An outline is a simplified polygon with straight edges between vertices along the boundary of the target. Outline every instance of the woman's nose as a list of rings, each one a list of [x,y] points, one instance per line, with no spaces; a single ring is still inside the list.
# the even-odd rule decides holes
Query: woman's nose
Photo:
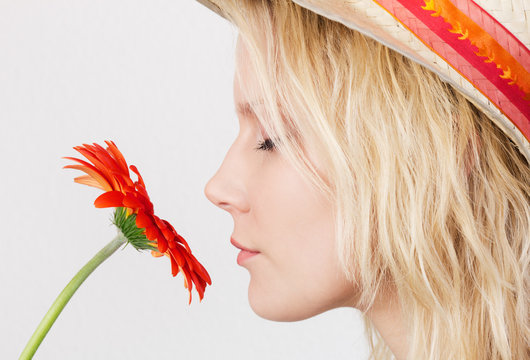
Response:
[[[249,210],[248,202],[244,184],[244,169],[236,163],[234,163],[233,159],[229,159],[228,153],[223,162],[218,170],[206,184],[204,190],[205,197],[215,205],[222,209],[227,211],[233,215],[237,212],[245,212]]]

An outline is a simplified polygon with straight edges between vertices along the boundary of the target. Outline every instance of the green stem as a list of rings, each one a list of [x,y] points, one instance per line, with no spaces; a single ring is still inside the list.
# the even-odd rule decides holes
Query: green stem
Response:
[[[19,360],[31,359],[39,346],[58,316],[75,292],[84,281],[98,266],[115,252],[126,240],[123,234],[119,231],[118,235],[94,256],[72,279],[66,286],[56,299],[36,329],[20,356]]]

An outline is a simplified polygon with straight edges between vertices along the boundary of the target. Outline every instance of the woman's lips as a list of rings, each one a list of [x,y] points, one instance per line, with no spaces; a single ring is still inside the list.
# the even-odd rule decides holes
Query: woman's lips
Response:
[[[231,237],[230,241],[232,245],[241,250],[237,258],[237,264],[242,265],[244,261],[245,261],[250,258],[251,258],[260,253],[261,252],[249,249],[248,249],[239,244],[232,238]]]
[[[230,241],[232,244],[232,245],[241,250],[242,250],[253,253],[259,253],[259,251],[251,249],[244,247],[238,243],[232,238],[231,237]]]
[[[252,252],[244,250],[241,250],[239,254],[238,253],[237,261],[238,265],[242,265],[244,261],[255,256],[256,255],[261,254],[258,252]]]

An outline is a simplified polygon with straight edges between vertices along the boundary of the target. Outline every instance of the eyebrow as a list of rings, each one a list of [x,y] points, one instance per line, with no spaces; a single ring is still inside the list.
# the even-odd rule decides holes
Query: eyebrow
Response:
[[[254,101],[251,103],[247,101],[244,101],[237,104],[236,108],[236,112],[241,115],[243,116],[256,118],[257,116],[255,112],[252,107],[258,105],[263,104],[263,100],[257,100],[259,101]]]

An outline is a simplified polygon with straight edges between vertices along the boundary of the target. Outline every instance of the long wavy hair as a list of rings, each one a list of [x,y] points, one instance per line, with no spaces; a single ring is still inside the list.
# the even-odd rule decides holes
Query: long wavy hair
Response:
[[[216,0],[218,5],[245,41],[259,84],[260,94],[268,110],[258,118],[268,134],[274,138],[279,152],[335,204],[337,247],[342,269],[359,292],[358,309],[362,309],[373,359],[386,359],[392,356],[364,311],[370,307],[377,295],[391,288],[397,293],[408,329],[411,359],[530,359],[529,293],[530,223],[530,168],[528,162],[513,143],[493,122],[458,91],[427,69],[379,43],[343,25],[316,14],[288,0]],[[308,159],[307,151],[316,152],[326,166],[319,172]]]

